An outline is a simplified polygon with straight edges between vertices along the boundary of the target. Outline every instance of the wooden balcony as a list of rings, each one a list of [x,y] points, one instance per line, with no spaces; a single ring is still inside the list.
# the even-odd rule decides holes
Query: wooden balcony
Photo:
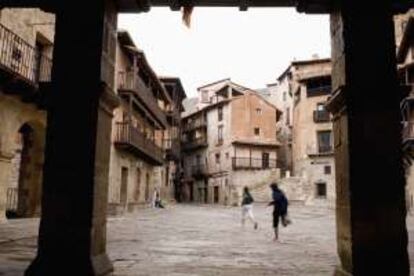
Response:
[[[166,114],[164,112],[159,106],[156,99],[153,94],[150,88],[146,86],[137,73],[130,71],[126,72],[118,72],[118,90],[120,94],[127,93],[132,93],[135,97],[154,117],[159,123],[165,127],[167,126]]]
[[[197,149],[205,147],[208,147],[207,138],[205,137],[201,137],[188,141],[186,141],[182,143],[182,147],[183,151],[188,151]]]
[[[34,94],[39,91],[39,84],[44,83],[49,83],[51,79],[52,60],[49,58],[43,55],[34,47],[6,27],[0,24],[0,80],[4,92],[7,93],[20,95],[24,99],[28,101],[34,100]]]
[[[313,118],[315,123],[325,123],[330,122],[330,113],[328,111],[324,110],[315,110],[313,114]]]
[[[198,178],[207,177],[209,175],[207,166],[204,164],[196,164],[191,167],[191,173],[194,178]]]
[[[249,157],[233,157],[232,160],[232,166],[234,170],[257,170],[274,169],[279,168],[278,163],[276,159],[251,158]]]
[[[140,158],[153,165],[162,165],[164,162],[164,152],[162,148],[157,145],[150,139],[146,138],[145,134],[136,128],[130,125],[130,123],[124,122],[117,122],[116,125],[116,134],[114,143],[117,148],[125,150],[130,152]]]
[[[196,129],[202,128],[206,128],[207,126],[207,121],[203,118],[201,119],[192,120],[191,122],[184,123],[182,126],[183,131],[186,132],[192,131]]]
[[[180,141],[177,139],[165,139],[164,142],[164,148],[166,151],[166,156],[167,160],[179,160],[181,155],[180,156],[181,148]]]

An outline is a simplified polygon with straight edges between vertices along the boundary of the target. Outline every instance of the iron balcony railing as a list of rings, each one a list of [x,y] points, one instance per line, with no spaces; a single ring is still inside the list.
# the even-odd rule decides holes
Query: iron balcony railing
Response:
[[[198,137],[200,138],[191,139],[193,140],[186,141],[182,143],[182,149],[185,150],[190,150],[202,147],[206,147],[208,146],[207,139],[206,137]]]
[[[315,110],[313,114],[314,122],[317,123],[325,123],[330,121],[330,113],[328,111],[324,110]]]
[[[160,107],[157,102],[157,100],[152,93],[149,87],[147,87],[138,75],[138,73],[131,71],[124,72],[118,72],[118,90],[121,92],[126,91],[130,92],[134,92],[134,94],[152,114],[154,116],[166,126],[166,116],[164,112]]]
[[[6,212],[17,212],[18,206],[18,188],[9,188],[7,189],[6,200]]]
[[[319,145],[318,150],[319,153],[324,154],[328,154],[333,152],[333,147],[330,145]]]
[[[251,158],[249,157],[233,157],[232,159],[232,163],[233,169],[237,170],[238,169],[273,169],[278,168],[278,163],[276,159]]]
[[[155,142],[147,138],[145,134],[138,129],[134,127],[128,122],[117,122],[116,125],[116,131],[115,144],[122,146],[127,146],[132,152],[136,152],[140,154],[145,156],[153,161],[158,164],[162,164],[164,160],[164,152],[162,148],[155,144]]]
[[[51,78],[52,60],[49,58],[41,54],[38,50],[16,34],[3,25],[0,24],[0,66],[1,68],[21,77],[26,81],[35,86],[40,82],[50,82]]]

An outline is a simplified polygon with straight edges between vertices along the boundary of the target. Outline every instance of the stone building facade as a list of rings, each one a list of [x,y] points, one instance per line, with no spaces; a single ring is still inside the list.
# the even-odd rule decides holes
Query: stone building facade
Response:
[[[316,59],[301,61],[293,61],[278,79],[278,84],[273,91],[274,95],[268,97],[278,105],[284,104],[285,114],[283,124],[279,126],[279,133],[283,133],[289,138],[285,140],[286,148],[291,150],[286,153],[291,154],[292,174],[287,176],[280,182],[291,201],[300,201],[310,204],[325,204],[333,206],[335,201],[335,167],[333,151],[333,138],[331,116],[325,108],[325,104],[331,92],[331,64],[329,59]]]
[[[180,102],[185,95],[184,91],[178,78],[165,78],[162,82],[151,68],[143,52],[137,48],[129,34],[125,31],[119,31],[116,64],[116,76],[115,83],[120,101],[120,106],[114,112],[111,152],[109,195],[108,199],[109,205],[109,212],[113,214],[121,214],[127,211],[132,211],[144,206],[149,206],[153,201],[156,189],[160,194],[162,199],[167,202],[174,199],[174,186],[173,175],[176,175],[179,167],[179,156],[175,156],[177,149],[175,145],[179,130],[179,120],[176,116],[182,109]]]
[[[183,163],[187,200],[205,203],[217,203],[229,205],[239,205],[243,187],[248,186],[257,197],[257,200],[269,200],[268,194],[261,193],[263,188],[268,189],[268,184],[278,179],[280,175],[277,159],[277,151],[279,144],[276,138],[276,123],[281,114],[279,110],[256,92],[236,84],[227,79],[205,86],[198,89],[199,96],[198,100],[199,104],[192,113],[183,116],[183,131],[184,150]]]
[[[138,49],[127,32],[118,31],[115,60],[111,70],[103,72],[113,90],[111,94],[119,103],[119,107],[109,113],[108,122],[112,120],[112,136],[110,148],[109,185],[108,201],[110,214],[120,214],[127,210],[132,211],[151,202],[155,189],[159,190],[162,199],[167,202],[175,199],[175,189],[180,168],[179,153],[180,113],[183,109],[181,103],[185,93],[179,78],[171,77],[159,79],[149,65],[143,52]],[[54,15],[46,13],[38,9],[0,9],[0,87],[0,118],[4,123],[0,124],[0,219],[16,217],[31,217],[40,215],[40,205],[46,129],[46,107],[50,85],[55,20]]]
[[[40,215],[41,184],[42,180],[42,170],[44,158],[45,134],[46,125],[45,96],[50,78],[54,33],[54,16],[37,9],[0,9],[0,16],[0,78],[0,198],[0,220],[10,217],[31,217]]]

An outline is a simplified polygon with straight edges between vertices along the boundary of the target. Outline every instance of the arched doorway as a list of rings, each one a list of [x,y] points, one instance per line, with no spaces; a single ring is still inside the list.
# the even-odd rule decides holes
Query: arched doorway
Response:
[[[42,173],[44,154],[45,132],[45,127],[39,123],[33,122],[27,122],[20,127],[17,134],[15,155],[12,162],[13,163],[10,182],[7,191],[7,198],[6,215],[9,218],[24,217],[32,217],[39,216],[41,212],[41,195]]]

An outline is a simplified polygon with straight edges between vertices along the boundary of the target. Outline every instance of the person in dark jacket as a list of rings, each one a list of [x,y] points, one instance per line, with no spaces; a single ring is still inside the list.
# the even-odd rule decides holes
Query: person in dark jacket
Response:
[[[244,187],[243,191],[242,204],[241,202],[242,208],[242,225],[244,228],[246,217],[251,220],[251,221],[254,225],[254,229],[257,229],[258,227],[258,223],[255,221],[253,213],[253,204],[254,200],[248,188],[249,187]]]
[[[287,217],[288,205],[288,201],[285,195],[282,190],[280,190],[277,184],[278,183],[271,183],[270,187],[272,191],[272,202],[269,203],[269,206],[272,205],[274,206],[273,215],[273,225],[275,237],[274,235],[274,241],[277,241],[279,237],[278,234],[278,230],[279,220],[281,217],[282,221],[282,225],[286,226],[291,223],[290,222]]]

